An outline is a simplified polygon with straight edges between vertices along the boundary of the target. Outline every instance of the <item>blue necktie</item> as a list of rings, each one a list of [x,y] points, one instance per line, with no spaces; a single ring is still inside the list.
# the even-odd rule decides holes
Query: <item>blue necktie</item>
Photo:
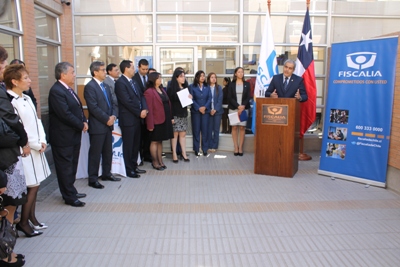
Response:
[[[141,106],[141,102],[140,95],[138,94],[133,82],[133,80],[130,80],[131,87],[132,87],[136,95],[138,96],[140,109],[143,108]]]
[[[107,97],[107,92],[106,91],[103,83],[100,83],[100,85],[102,89],[104,95],[106,99],[107,103],[109,107],[111,106],[109,100],[108,95]]]
[[[285,93],[288,85],[288,77],[285,77],[285,80],[283,86],[284,91]]]

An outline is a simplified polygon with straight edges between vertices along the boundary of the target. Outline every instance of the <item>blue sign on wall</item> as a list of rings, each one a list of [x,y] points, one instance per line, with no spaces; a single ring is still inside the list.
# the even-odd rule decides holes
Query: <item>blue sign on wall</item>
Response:
[[[392,114],[398,37],[332,44],[328,92],[320,164],[318,173],[365,183],[378,186],[385,186],[386,178]]]

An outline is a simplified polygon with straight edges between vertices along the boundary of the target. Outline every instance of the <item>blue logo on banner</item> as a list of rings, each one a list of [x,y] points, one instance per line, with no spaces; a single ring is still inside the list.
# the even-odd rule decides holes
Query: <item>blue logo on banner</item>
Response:
[[[389,38],[355,42],[333,44],[331,56],[330,77],[326,107],[326,112],[319,173],[330,175],[352,180],[365,182],[381,186],[385,186],[391,124],[398,38]]]

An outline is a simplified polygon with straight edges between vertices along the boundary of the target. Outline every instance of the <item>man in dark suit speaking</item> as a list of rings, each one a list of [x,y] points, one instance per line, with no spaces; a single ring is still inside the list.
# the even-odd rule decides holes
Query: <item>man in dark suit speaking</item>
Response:
[[[120,69],[122,74],[115,84],[115,93],[117,97],[119,109],[119,125],[121,128],[123,144],[123,154],[126,172],[126,176],[133,178],[140,178],[140,173],[145,173],[145,170],[140,170],[137,163],[141,137],[141,127],[143,120],[147,115],[148,110],[147,105],[140,88],[132,78],[134,76],[135,70],[132,61],[128,60],[123,60],[120,64]]]
[[[295,69],[295,61],[289,59],[284,62],[283,74],[274,75],[268,88],[265,94],[265,97],[278,98],[278,97],[285,98],[292,98],[294,97],[301,102],[305,102],[308,98],[306,90],[304,85],[303,78],[298,76],[293,73]]]
[[[116,119],[116,115],[114,110],[111,91],[108,85],[104,83],[106,76],[106,68],[104,62],[96,61],[91,63],[90,70],[93,79],[85,85],[84,94],[89,113],[89,123],[90,145],[88,157],[88,164],[89,186],[98,189],[104,188],[104,186],[98,182],[98,174],[100,162],[102,158],[102,180],[119,181],[122,179],[114,177],[111,173],[112,157],[112,132],[114,123]]]
[[[75,73],[74,68],[69,62],[59,62],[55,68],[55,77],[57,81],[50,89],[48,101],[49,107],[49,137],[53,155],[60,191],[66,204],[76,207],[82,207],[86,204],[77,199],[87,195],[78,193],[74,185],[75,182],[81,142],[81,133],[88,131],[88,124],[83,112],[81,101],[72,88],[75,82]]]

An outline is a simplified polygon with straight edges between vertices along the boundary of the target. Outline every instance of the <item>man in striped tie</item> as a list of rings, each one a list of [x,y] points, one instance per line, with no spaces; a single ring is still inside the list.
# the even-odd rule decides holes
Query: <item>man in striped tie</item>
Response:
[[[105,187],[98,181],[98,174],[100,163],[100,159],[102,159],[102,177],[103,181],[119,181],[122,179],[114,177],[111,173],[112,157],[112,132],[114,123],[117,117],[114,110],[111,92],[109,86],[104,83],[106,76],[106,67],[104,62],[98,61],[93,61],[90,66],[90,71],[93,78],[84,86],[84,96],[89,113],[89,125],[90,145],[88,157],[88,164],[89,186],[97,189],[101,189]]]

